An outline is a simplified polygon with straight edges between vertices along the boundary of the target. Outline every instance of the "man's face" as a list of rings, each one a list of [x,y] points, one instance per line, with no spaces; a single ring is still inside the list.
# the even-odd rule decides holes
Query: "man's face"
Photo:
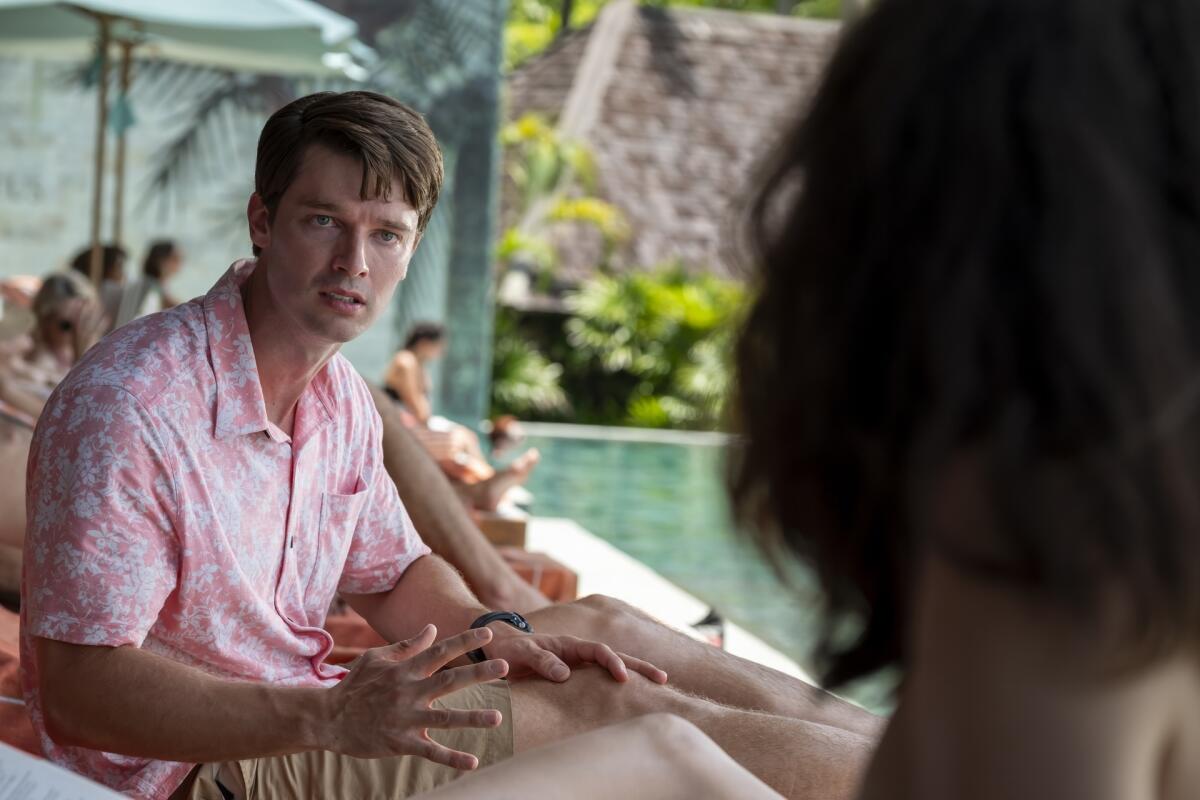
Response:
[[[342,344],[362,334],[389,303],[399,281],[403,279],[418,239],[418,212],[405,200],[400,182],[393,182],[390,200],[361,200],[360,191],[363,167],[357,158],[314,144],[307,151],[295,178],[281,198],[272,222],[258,194],[252,196],[248,212],[252,241],[261,248],[260,269],[266,268],[266,283],[276,311],[294,323],[294,331],[317,345]]]

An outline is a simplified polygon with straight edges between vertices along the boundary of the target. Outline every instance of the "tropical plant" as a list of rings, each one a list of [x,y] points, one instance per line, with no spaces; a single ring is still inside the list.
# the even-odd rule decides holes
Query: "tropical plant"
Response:
[[[676,267],[650,272],[627,273],[619,276],[597,275],[565,299],[572,315],[565,323],[565,333],[574,353],[568,369],[575,371],[597,370],[605,375],[620,378],[620,384],[628,387],[621,423],[649,427],[712,428],[719,423],[729,382],[727,358],[732,331],[743,304],[743,291],[739,285],[710,275],[691,276]]]
[[[554,418],[567,413],[571,408],[561,384],[563,366],[546,358],[533,343],[522,336],[518,330],[517,312],[501,307],[496,314],[496,336],[493,349],[492,390],[492,406],[491,415],[512,414],[525,418]]]
[[[606,0],[515,0],[511,1],[505,30],[504,66],[506,70],[512,70],[528,59],[542,52],[563,32],[564,6],[569,8],[568,28],[587,24],[597,15]]]
[[[588,194],[595,189],[595,164],[589,149],[582,143],[564,138],[543,116],[531,113],[505,125],[500,132],[500,141],[505,150],[505,171],[517,192],[517,212],[523,216],[528,214],[548,198],[555,197],[570,188],[576,188]]]
[[[512,0],[505,28],[504,68],[509,72],[548,48],[564,32],[563,8],[570,7],[566,30],[585,25],[597,15],[608,0]],[[790,14],[795,16],[837,19],[843,16],[843,0],[642,0],[645,4],[659,7],[694,6],[764,13]],[[863,0],[854,3],[850,1],[855,8],[863,4]]]
[[[549,284],[558,258],[550,239],[557,225],[566,223],[581,224],[598,231],[602,242],[601,265],[606,264],[618,245],[629,237],[629,227],[622,213],[613,205],[594,196],[596,169],[590,150],[582,143],[565,138],[539,114],[528,114],[502,127],[500,138],[505,153],[504,168],[513,198],[512,211],[517,222],[502,235],[497,256],[502,271],[510,265],[518,264],[537,273],[543,287]]]

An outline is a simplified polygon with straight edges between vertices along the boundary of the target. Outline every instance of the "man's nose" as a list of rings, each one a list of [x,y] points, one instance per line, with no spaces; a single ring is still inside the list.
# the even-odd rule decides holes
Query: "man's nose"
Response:
[[[367,235],[350,229],[339,238],[339,246],[335,254],[333,266],[335,270],[343,272],[352,277],[365,277],[369,270],[367,263]]]

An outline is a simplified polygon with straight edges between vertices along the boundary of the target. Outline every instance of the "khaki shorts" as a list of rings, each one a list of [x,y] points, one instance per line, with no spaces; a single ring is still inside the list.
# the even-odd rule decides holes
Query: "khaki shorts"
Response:
[[[197,800],[222,800],[229,795],[223,794],[217,780],[240,800],[278,800],[406,798],[434,789],[457,778],[462,772],[416,756],[361,759],[325,751],[312,751],[283,756],[201,765],[189,776],[190,788],[186,784],[173,796]],[[498,709],[504,719],[498,728],[470,728],[428,731],[432,739],[452,749],[476,755],[481,768],[511,757],[513,750],[513,728],[509,687],[505,681],[496,681],[470,687],[435,701],[432,706],[468,710]]]

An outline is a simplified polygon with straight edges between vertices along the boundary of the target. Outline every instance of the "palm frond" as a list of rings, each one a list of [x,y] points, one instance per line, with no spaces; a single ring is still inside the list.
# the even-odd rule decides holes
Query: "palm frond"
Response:
[[[287,92],[277,78],[243,78],[231,74],[211,87],[186,113],[186,117],[175,136],[162,148],[150,172],[142,200],[143,207],[155,197],[179,203],[183,190],[188,186],[219,177],[222,166],[237,158],[240,148],[249,139],[253,139],[262,116],[275,106]]]

